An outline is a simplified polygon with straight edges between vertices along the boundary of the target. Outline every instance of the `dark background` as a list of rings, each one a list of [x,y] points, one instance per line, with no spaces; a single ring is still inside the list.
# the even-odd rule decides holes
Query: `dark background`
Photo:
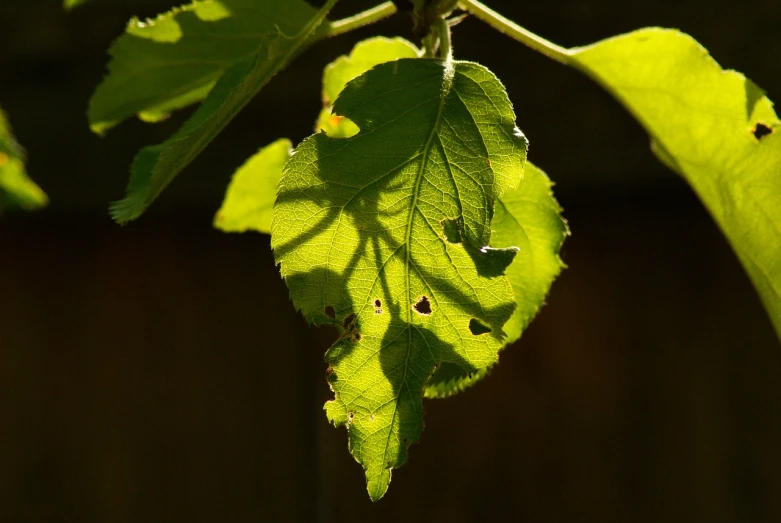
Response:
[[[380,504],[370,504],[361,469],[347,453],[345,430],[329,427],[321,406],[329,397],[322,356],[333,334],[308,328],[286,299],[265,235],[226,235],[210,228],[232,170],[262,145],[284,135],[298,141],[309,134],[320,104],[321,67],[372,33],[409,36],[409,23],[400,16],[316,47],[279,75],[137,222],[121,228],[108,219],[107,203],[121,197],[132,157],[141,146],[161,142],[179,126],[188,110],[157,126],[128,121],[101,139],[89,133],[84,113],[89,96],[104,72],[107,48],[132,14],[151,16],[171,5],[165,0],[98,1],[72,13],[63,13],[57,0],[0,0],[0,99],[29,155],[29,173],[51,196],[52,206],[37,214],[6,214],[0,227],[0,522],[286,521],[781,522],[781,349],[760,302],[723,237],[684,182],[653,159],[644,132],[616,103],[584,77],[538,55],[470,18],[454,30],[455,55],[485,63],[504,81],[531,146],[531,159],[551,175],[573,232],[562,253],[569,267],[554,285],[547,305],[519,343],[507,349],[491,377],[470,391],[446,401],[426,401],[426,430]],[[703,43],[723,66],[741,70],[781,101],[780,2],[563,0],[546,2],[494,0],[488,4],[563,46],[581,45],[647,25],[681,27]],[[374,3],[343,0],[335,17],[348,15]]]

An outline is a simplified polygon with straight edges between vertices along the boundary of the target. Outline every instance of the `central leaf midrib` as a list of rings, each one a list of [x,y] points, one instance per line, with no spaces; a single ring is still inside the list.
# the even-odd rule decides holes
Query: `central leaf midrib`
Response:
[[[395,417],[398,406],[398,399],[406,382],[406,377],[409,367],[412,343],[412,298],[410,294],[410,270],[411,252],[410,245],[412,226],[414,215],[418,202],[425,169],[428,159],[428,154],[432,146],[440,124],[446,99],[452,87],[454,72],[452,61],[447,61],[444,66],[442,86],[440,92],[440,99],[436,117],[432,127],[431,132],[423,149],[420,166],[416,178],[413,194],[413,198],[410,208],[405,236],[405,275],[408,346],[404,366],[404,370],[395,400],[394,409],[391,418],[385,445],[383,462],[387,462],[387,450],[395,421]]]

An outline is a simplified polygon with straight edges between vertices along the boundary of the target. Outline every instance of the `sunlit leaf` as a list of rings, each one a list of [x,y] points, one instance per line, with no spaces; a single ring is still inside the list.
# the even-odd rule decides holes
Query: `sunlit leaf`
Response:
[[[335,399],[326,405],[328,417],[337,425],[348,425],[350,451],[365,469],[370,496],[376,500],[386,492],[392,470],[405,463],[408,445],[417,440],[423,427],[422,391],[427,380],[438,364],[448,362],[471,371],[494,363],[505,339],[502,329],[515,308],[512,289],[504,273],[517,249],[488,249],[496,197],[520,183],[527,142],[515,126],[512,108],[501,84],[490,72],[475,63],[406,59],[378,66],[349,83],[335,103],[333,112],[351,119],[361,131],[353,137],[337,139],[321,133],[302,142],[285,168],[274,210],[272,244],[295,306],[314,324],[341,323],[346,331],[326,355]]]
[[[4,112],[0,108],[0,212],[5,207],[20,207],[26,210],[34,210],[46,206],[48,202],[46,194],[27,176],[25,168],[25,157],[24,152],[13,136],[11,127]]]
[[[288,139],[279,139],[256,153],[234,174],[222,206],[215,216],[214,226],[225,232],[245,232],[250,230],[270,234],[273,209],[277,186],[282,174],[283,167],[290,157],[292,145]]]
[[[65,9],[71,9],[84,4],[92,0],[63,0],[63,5]]]
[[[566,223],[560,216],[561,209],[551,194],[551,183],[545,173],[527,161],[522,180],[517,187],[503,194],[497,203],[492,228],[491,245],[495,247],[517,246],[519,251],[506,273],[514,291],[517,307],[509,321],[504,325],[507,345],[517,340],[540,309],[553,282],[560,272],[563,266],[558,254],[565,238],[569,233]],[[459,392],[476,383],[488,374],[488,369],[465,371],[453,365],[442,364],[426,384],[425,397],[444,398]]]
[[[131,20],[124,34],[117,39],[109,50],[111,56],[106,77],[93,94],[88,113],[91,128],[101,134],[123,120],[138,114],[145,121],[158,121],[168,113],[204,99],[222,74],[238,63],[252,60],[279,34],[289,36],[296,35],[317,12],[302,0],[206,0],[176,8],[151,20]]]
[[[371,68],[379,64],[403,58],[415,58],[421,53],[412,43],[400,38],[374,37],[358,43],[353,49],[350,54],[339,58],[325,68],[323,78],[323,108],[318,119],[316,130],[321,130],[333,137],[341,138],[352,136],[358,132],[358,128],[351,122],[340,115],[332,114],[332,105],[347,83]]]
[[[131,175],[125,198],[112,206],[111,211],[115,220],[123,223],[137,218],[160,193],[215,137],[279,70],[283,68],[310,38],[313,32],[323,20],[335,0],[330,0],[325,6],[302,24],[303,28],[295,36],[288,36],[275,29],[267,33],[261,38],[254,55],[230,67],[220,78],[198,109],[175,135],[161,145],[144,148],[136,157],[131,168]]]
[[[727,237],[749,275],[781,338],[781,182],[781,124],[772,107],[772,103],[756,85],[737,72],[723,70],[696,41],[675,30],[645,29],[572,51],[575,65],[604,86],[630,110],[651,135],[656,153],[664,163],[682,175],[693,188]]]

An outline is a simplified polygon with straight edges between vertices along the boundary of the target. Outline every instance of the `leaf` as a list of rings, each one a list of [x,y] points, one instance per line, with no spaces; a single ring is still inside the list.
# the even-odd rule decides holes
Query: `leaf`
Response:
[[[566,222],[560,217],[561,209],[551,193],[551,182],[544,172],[529,162],[525,165],[523,178],[516,188],[502,195],[497,204],[492,224],[493,232],[490,245],[497,247],[517,246],[519,251],[506,273],[514,291],[517,306],[511,318],[504,326],[507,336],[505,345],[516,342],[540,309],[553,282],[564,266],[559,256],[562,243],[569,233]],[[489,369],[480,369],[475,372],[465,371],[449,364],[442,364],[426,384],[425,398],[444,398],[461,391],[478,382],[489,373]]]
[[[272,246],[295,305],[314,324],[343,324],[345,332],[326,354],[334,400],[326,404],[327,417],[336,425],[347,425],[351,454],[364,466],[370,497],[377,501],[387,490],[392,470],[406,462],[407,447],[418,439],[423,425],[422,392],[426,381],[439,363],[448,362],[473,371],[495,362],[504,337],[502,328],[515,308],[512,290],[504,272],[517,249],[488,249],[493,211],[497,196],[518,184],[525,158],[526,140],[514,124],[515,117],[502,85],[490,72],[478,64],[420,59],[406,59],[380,65],[349,83],[334,104],[335,113],[351,119],[361,131],[351,138],[335,139],[321,132],[303,141],[285,167],[274,208]],[[457,223],[458,237],[453,237],[449,222]]]
[[[653,28],[641,30],[571,51],[574,65],[599,82],[628,108],[651,135],[654,150],[663,162],[681,174],[694,189],[730,242],[759,294],[781,339],[781,177],[781,123],[773,110],[771,102],[757,86],[737,72],[723,70],[693,38],[677,31]]]
[[[311,34],[322,21],[336,0],[330,0],[304,26],[298,34],[291,37],[277,31],[267,33],[261,41],[255,55],[230,67],[220,78],[198,109],[175,135],[161,145],[144,148],[136,157],[131,168],[131,176],[124,199],[112,205],[111,212],[116,222],[123,223],[137,218],[175,177],[185,167],[203,150],[230,121],[291,58],[309,39]]]
[[[16,141],[12,133],[12,129],[5,113],[0,108],[0,210],[6,206],[14,207],[18,206],[26,210],[36,210],[46,206],[48,202],[47,195],[27,176],[25,168],[25,155],[23,150]]]
[[[272,210],[277,187],[285,162],[290,158],[292,144],[286,139],[280,139],[261,150],[234,174],[222,206],[215,217],[214,226],[226,232],[244,232],[251,230],[270,234]],[[358,42],[349,56],[343,56],[326,66],[323,77],[323,102],[325,106],[317,126],[318,131],[327,126],[329,136],[348,137],[358,133],[358,128],[346,118],[331,114],[332,104],[348,82],[377,64],[402,58],[418,57],[418,50],[414,45],[401,38],[377,37]]]
[[[84,4],[92,0],[64,0],[63,5],[66,10],[69,10]]]
[[[271,232],[272,214],[277,185],[281,177],[284,165],[290,157],[292,145],[288,139],[280,139],[261,149],[254,155],[234,174],[222,206],[215,216],[214,227],[226,232],[244,232],[251,230],[267,234]]]
[[[364,72],[379,64],[403,58],[417,58],[421,52],[411,43],[401,38],[374,37],[358,43],[348,56],[341,56],[325,68],[323,78],[323,109],[320,114],[316,126],[317,131],[324,131],[330,136],[338,138],[345,138],[357,134],[358,130],[357,126],[343,116],[332,114],[332,105],[347,83]]]
[[[137,114],[146,121],[158,121],[172,111],[203,100],[219,78],[230,68],[239,63],[253,60],[262,46],[270,44],[276,34],[295,35],[304,28],[317,12],[302,0],[206,0],[176,8],[151,20],[131,19],[123,35],[116,40],[109,50],[111,56],[106,77],[92,96],[88,113],[91,128],[97,133],[103,133],[123,120]]]

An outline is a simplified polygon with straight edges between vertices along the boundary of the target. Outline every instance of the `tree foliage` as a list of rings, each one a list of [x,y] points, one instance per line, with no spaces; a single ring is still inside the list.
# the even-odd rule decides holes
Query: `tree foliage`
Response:
[[[423,397],[446,398],[481,380],[496,362],[501,349],[519,337],[542,306],[551,285],[563,266],[558,253],[568,232],[546,174],[526,160],[527,144],[502,83],[484,66],[452,58],[450,15],[458,6],[533,49],[587,74],[607,89],[648,130],[656,155],[690,184],[728,238],[759,293],[781,339],[781,163],[780,122],[763,91],[739,73],[722,70],[700,45],[682,32],[655,28],[645,29],[580,48],[565,49],[527,31],[476,0],[386,2],[342,21],[325,20],[335,0],[317,10],[302,0],[202,0],[145,21],[133,20],[111,48],[108,74],[91,99],[89,114],[91,129],[101,134],[134,114],[152,123],[189,104],[201,104],[180,130],[163,144],[142,149],[133,163],[125,198],[111,208],[120,224],[136,219],[280,69],[317,41],[370,23],[394,12],[396,3],[407,8],[423,47],[397,38],[370,38],[324,69],[322,111],[316,116],[315,134],[296,146],[284,138],[262,148],[235,173],[214,225],[225,231],[270,233],[275,256],[296,308],[314,325],[334,325],[342,334],[325,356],[334,399],[326,404],[327,419],[348,429],[350,451],[365,469],[370,498],[377,501],[387,490],[392,470],[402,465],[423,427]]]

